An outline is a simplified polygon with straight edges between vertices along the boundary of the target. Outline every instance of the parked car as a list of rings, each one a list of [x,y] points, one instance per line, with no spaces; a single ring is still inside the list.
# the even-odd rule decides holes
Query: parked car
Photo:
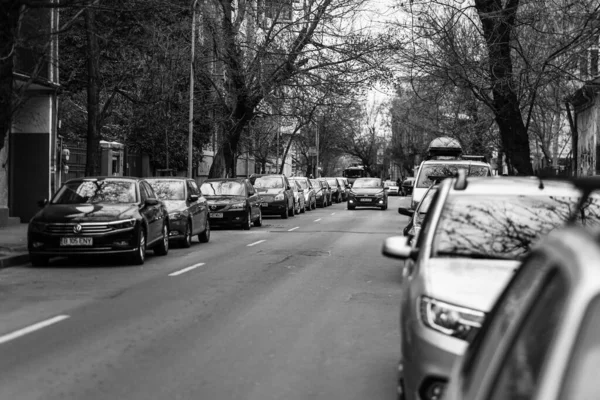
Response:
[[[294,177],[289,179],[291,183],[291,181],[295,181],[299,183],[300,187],[304,190],[303,194],[305,199],[305,210],[313,210],[317,208],[316,192],[312,185],[311,181],[305,177]]]
[[[582,195],[571,183],[550,181],[544,182],[527,177],[512,177],[468,178],[462,171],[457,177],[443,180],[434,194],[417,240],[411,244],[408,238],[403,236],[388,238],[383,247],[383,255],[403,261],[400,315],[401,357],[399,371],[399,398],[411,400],[439,397],[447,382],[454,362],[480,328],[484,318],[532,245],[549,232],[565,223]],[[600,197],[594,196],[579,217],[586,224],[600,223]]]
[[[343,194],[342,193],[343,190],[341,185],[337,178],[333,177],[327,177],[326,179],[331,189],[332,202],[339,203],[342,201]]]
[[[412,195],[413,191],[413,187],[415,179],[412,177],[408,177],[402,182],[401,187],[401,195],[404,196],[408,196]]]
[[[388,200],[386,188],[380,178],[357,178],[352,186],[348,199],[347,207],[350,211],[358,207],[377,207],[386,210],[388,205]]]
[[[399,187],[396,182],[395,182],[391,180],[386,180],[384,183],[385,186],[389,188],[388,191],[388,195],[399,195]]]
[[[209,209],[209,218],[211,226],[239,226],[246,230],[250,230],[253,225],[257,227],[262,226],[261,196],[259,196],[254,187],[247,179],[241,178],[217,178],[215,179],[208,179],[203,182],[200,189],[207,201]]]
[[[422,224],[429,209],[433,198],[437,190],[437,185],[432,185],[425,194],[422,200],[415,210],[403,207],[399,207],[398,210],[399,214],[411,217],[408,223],[403,230],[403,235],[408,237],[411,241],[418,237],[421,230]]]
[[[349,190],[346,179],[341,177],[336,177],[340,187],[341,199],[342,202],[347,201]]]
[[[50,201],[44,200],[40,202],[41,209],[31,220],[28,227],[28,249],[32,266],[46,266],[52,256],[102,255],[107,254],[128,256],[132,263],[140,265],[144,263],[147,249],[151,247],[156,255],[167,255],[169,248],[169,221],[167,208],[157,197],[149,183],[141,178],[87,177],[69,180],[61,186]]]
[[[169,214],[169,238],[177,242],[185,248],[190,248],[193,236],[198,234],[198,241],[205,243],[210,240],[210,227],[208,206],[206,198],[203,196],[197,184],[193,179],[173,177],[146,178],[153,189],[156,195],[165,205]]]
[[[290,180],[290,184],[294,195],[294,212],[296,215],[305,212],[306,205],[305,204],[304,191],[298,182],[294,180]]]
[[[294,196],[291,185],[288,179],[285,175],[280,174],[278,175],[263,175],[257,177],[254,183],[254,187],[261,197],[261,210],[264,215],[279,215],[286,220],[290,216],[294,216]]]
[[[598,375],[600,364],[600,246],[597,230],[570,227],[553,233],[531,253],[514,276],[487,317],[481,329],[465,352],[455,363],[444,399],[452,400],[507,399],[555,400],[565,399],[590,400],[599,398],[600,382]]]
[[[315,190],[315,194],[316,202],[317,206],[323,208],[329,205],[329,193],[325,184],[321,181],[317,179],[309,179],[312,185]]]
[[[327,198],[327,202],[326,206],[331,206],[333,203],[333,190],[331,186],[329,184],[326,178],[317,178],[323,185]]]

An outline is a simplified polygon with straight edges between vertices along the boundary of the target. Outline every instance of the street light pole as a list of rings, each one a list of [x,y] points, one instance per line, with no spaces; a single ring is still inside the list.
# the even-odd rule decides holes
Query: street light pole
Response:
[[[195,53],[195,41],[196,19],[196,8],[199,0],[194,0],[192,7],[192,22],[191,49],[190,72],[189,102],[189,120],[188,149],[188,178],[192,178],[193,138],[193,120],[194,86],[194,75]]]
[[[281,122],[279,121],[276,135],[276,169],[275,173],[278,174],[279,174],[279,138],[280,134]]]
[[[315,140],[316,144],[316,165],[315,178],[318,178],[319,176],[319,127],[317,122],[316,129],[316,136]]]

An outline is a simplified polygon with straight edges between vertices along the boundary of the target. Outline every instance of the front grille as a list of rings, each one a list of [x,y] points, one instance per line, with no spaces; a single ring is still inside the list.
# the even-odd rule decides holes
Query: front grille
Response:
[[[261,201],[269,202],[273,201],[274,197],[275,196],[269,196],[261,195]]]
[[[75,232],[74,228],[79,224],[73,223],[52,223],[47,225],[45,231],[51,234],[60,234],[65,235],[77,233],[80,234],[100,234],[110,232],[114,229],[108,224],[98,223],[80,223],[81,228],[81,232]]]
[[[224,209],[228,206],[226,205],[210,205],[209,210],[212,212],[219,211]]]

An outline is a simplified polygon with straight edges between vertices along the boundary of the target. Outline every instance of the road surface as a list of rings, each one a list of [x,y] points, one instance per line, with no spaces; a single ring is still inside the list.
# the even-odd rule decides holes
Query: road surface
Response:
[[[251,400],[286,399],[390,399],[395,397],[396,364],[399,356],[398,324],[399,270],[397,262],[381,257],[382,240],[399,233],[408,220],[396,212],[397,206],[407,204],[406,198],[391,197],[389,210],[363,209],[348,211],[344,202],[284,220],[265,216],[263,227],[250,230],[214,230],[209,244],[194,243],[190,249],[172,248],[167,257],[149,256],[144,267],[131,266],[108,260],[56,260],[49,267],[35,268],[29,265],[0,270],[0,399],[141,399],[247,399]]]

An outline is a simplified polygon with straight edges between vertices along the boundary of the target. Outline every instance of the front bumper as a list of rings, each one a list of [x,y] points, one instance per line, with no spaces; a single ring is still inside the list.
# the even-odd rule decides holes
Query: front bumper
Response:
[[[242,225],[247,222],[247,211],[243,209],[226,211],[211,212],[209,215],[210,226],[229,226]],[[217,217],[220,213],[223,217]]]
[[[283,212],[287,212],[287,204],[285,200],[279,200],[275,201],[265,202],[266,201],[261,202],[261,211],[263,215],[279,215],[283,213]]]
[[[364,196],[350,196],[348,200],[349,205],[356,207],[381,207],[386,205],[386,201],[384,197]]]
[[[32,231],[28,231],[28,250],[31,255],[60,256],[107,254],[118,254],[129,253],[137,251],[138,239],[138,230],[133,228],[129,229],[95,235],[90,234],[86,235],[70,235],[50,234],[42,232]],[[91,238],[93,244],[88,246],[61,246],[61,237],[80,237]]]
[[[404,386],[407,400],[419,400],[423,398],[419,393],[426,391],[433,383],[443,384],[448,381],[455,359],[464,352],[467,346],[467,342],[435,331],[425,326],[419,321],[412,320],[403,331],[402,346],[402,357]]]
[[[169,240],[177,240],[185,238],[186,231],[187,225],[187,218],[183,218],[179,219],[169,219]]]

